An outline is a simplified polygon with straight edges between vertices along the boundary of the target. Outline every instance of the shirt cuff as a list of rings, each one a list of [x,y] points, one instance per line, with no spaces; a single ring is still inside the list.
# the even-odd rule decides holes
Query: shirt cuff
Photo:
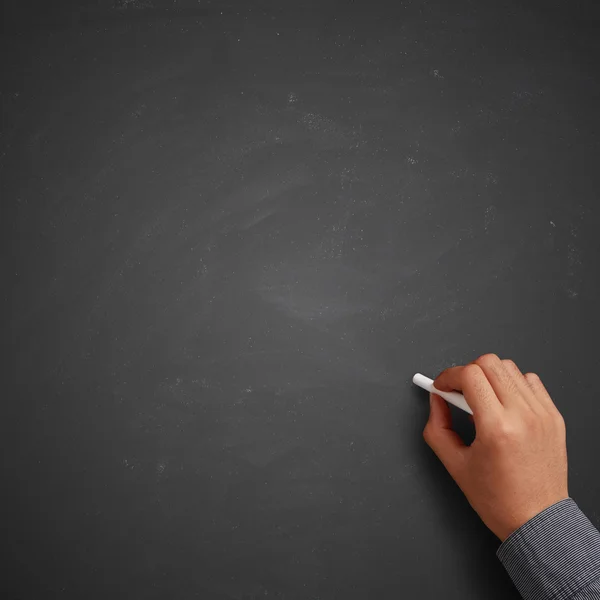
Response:
[[[560,600],[571,598],[600,576],[600,534],[578,507],[574,501],[569,498],[552,505],[534,517],[510,535],[500,546],[497,555],[520,593],[525,600]]]

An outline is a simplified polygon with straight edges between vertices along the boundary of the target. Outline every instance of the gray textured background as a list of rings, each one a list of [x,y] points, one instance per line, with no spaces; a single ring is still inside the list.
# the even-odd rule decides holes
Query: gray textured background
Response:
[[[4,544],[12,556],[10,598],[298,598],[517,597],[494,555],[497,545],[421,440],[428,403],[409,383],[414,370],[434,375],[442,368],[493,350],[542,375],[568,421],[573,495],[595,523],[600,524],[596,394],[598,321],[599,127],[598,21],[591,3],[543,2],[399,2],[390,10],[375,2],[131,2],[5,3],[1,52],[0,194],[2,199],[3,307],[8,353],[3,400],[4,490],[12,504]]]

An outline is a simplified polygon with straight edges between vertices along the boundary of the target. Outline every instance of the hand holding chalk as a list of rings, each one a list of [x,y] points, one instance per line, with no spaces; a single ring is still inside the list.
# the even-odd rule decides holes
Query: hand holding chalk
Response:
[[[453,405],[472,415],[473,413],[462,394],[458,392],[445,392],[436,389],[433,384],[433,380],[419,373],[416,373],[413,378],[413,383],[425,390],[431,393],[437,394]]]
[[[457,366],[444,370],[435,381],[441,389],[434,387],[431,380],[417,373],[413,382],[467,411],[471,406],[475,411],[476,438],[469,446],[453,429],[452,416],[447,403],[437,399],[431,403],[428,420],[423,432],[424,439],[444,465],[486,525],[503,541],[513,532],[545,509],[569,497],[567,473],[566,434],[564,421],[539,377],[531,373],[523,374],[513,361],[501,359],[493,354],[487,354],[464,366]],[[465,390],[470,407],[466,404],[464,396],[455,392],[446,393],[440,390]]]

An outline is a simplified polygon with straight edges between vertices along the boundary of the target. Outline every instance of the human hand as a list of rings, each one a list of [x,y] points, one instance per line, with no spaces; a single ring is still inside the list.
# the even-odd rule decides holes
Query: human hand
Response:
[[[500,359],[495,355],[488,353],[469,365],[450,368],[442,372],[434,382],[435,387],[441,391],[461,390],[473,412],[476,434],[475,441],[468,447],[452,428],[450,409],[441,397],[432,394],[429,419],[423,433],[425,440],[445,466],[485,525],[503,541],[515,530],[546,508],[559,501],[568,498],[566,436],[564,421],[538,376],[530,373],[523,375],[513,361]]]

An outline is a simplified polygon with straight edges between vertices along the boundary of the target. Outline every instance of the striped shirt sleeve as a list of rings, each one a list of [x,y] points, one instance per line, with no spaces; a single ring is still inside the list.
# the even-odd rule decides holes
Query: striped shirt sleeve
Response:
[[[557,503],[543,511],[510,535],[500,546],[497,555],[520,593],[525,600],[600,600],[600,534],[571,498]]]

